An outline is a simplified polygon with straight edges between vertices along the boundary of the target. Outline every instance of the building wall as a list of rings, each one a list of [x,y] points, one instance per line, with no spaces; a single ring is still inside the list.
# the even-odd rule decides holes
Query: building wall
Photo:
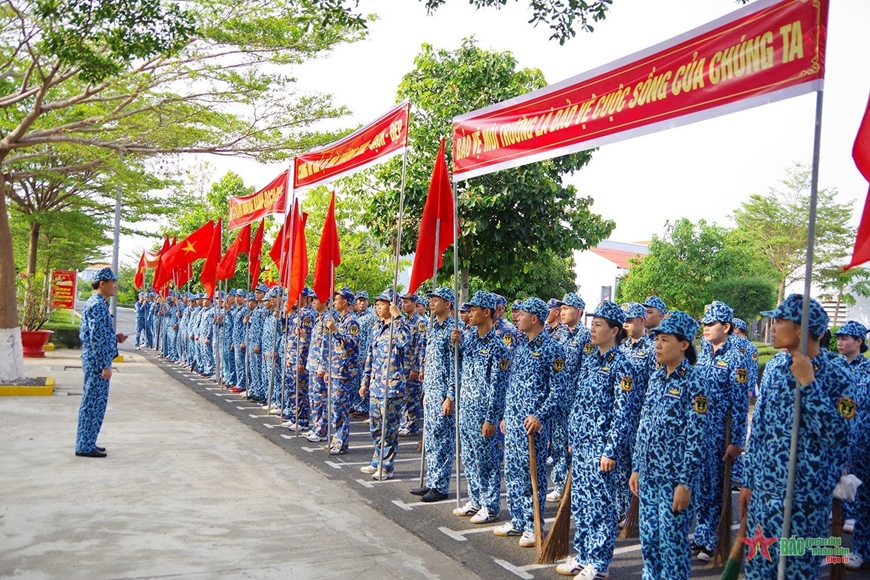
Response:
[[[592,311],[596,305],[604,299],[602,288],[610,288],[610,294],[605,298],[613,300],[615,293],[618,278],[624,275],[626,271],[619,268],[612,262],[589,251],[575,252],[574,256],[576,263],[578,293],[587,304],[587,310]]]

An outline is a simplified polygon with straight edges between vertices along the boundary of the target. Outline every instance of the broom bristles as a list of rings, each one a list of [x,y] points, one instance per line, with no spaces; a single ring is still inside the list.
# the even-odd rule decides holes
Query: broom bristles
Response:
[[[842,538],[842,505],[840,499],[834,498],[832,506],[832,516],[831,533],[833,537]],[[845,580],[846,574],[844,563],[840,562],[832,565],[830,573],[830,580]]]
[[[746,537],[747,523],[747,518],[745,514],[737,533],[737,536],[731,550],[729,558],[724,567],[720,580],[738,580],[745,547],[745,543],[738,540]]]
[[[536,563],[542,564],[555,562],[568,556],[570,545],[569,537],[571,514],[571,495],[572,473],[571,466],[569,465],[565,487],[558,508],[556,517],[536,558]]]
[[[620,539],[625,539],[637,537],[639,532],[639,499],[637,495],[632,494],[624,525],[618,537]]]
[[[534,529],[536,546],[536,553],[540,555],[542,546],[542,524],[540,512],[540,502],[538,485],[537,480],[537,459],[535,446],[534,433],[529,431],[528,437],[531,483],[532,484]]]
[[[732,520],[731,483],[731,477],[732,457],[726,457],[724,464],[724,470],[722,496],[722,509],[717,530],[717,542],[708,568],[716,568],[724,565],[731,550],[731,524]],[[725,423],[725,451],[730,445],[731,415],[729,411]]]

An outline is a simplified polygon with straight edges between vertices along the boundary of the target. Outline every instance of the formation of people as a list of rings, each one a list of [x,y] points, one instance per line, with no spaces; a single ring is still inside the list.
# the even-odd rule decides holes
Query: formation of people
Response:
[[[867,482],[870,453],[870,361],[865,357],[867,328],[851,320],[837,331],[838,356],[827,350],[828,317],[817,301],[810,301],[807,357],[799,351],[803,297],[793,294],[764,316],[772,318],[772,345],[781,351],[768,362],[759,381],[758,349],[745,336],[746,324],[723,302],[712,302],[699,322],[653,295],[641,303],[603,302],[588,314],[583,299],[573,292],[547,302],[535,297],[512,302],[508,321],[506,298],[482,290],[458,306],[452,289],[439,286],[423,297],[386,290],[370,301],[367,292],[340,288],[327,304],[306,288],[293,308],[284,308],[284,289],[260,285],[252,292],[234,290],[214,296],[170,293],[167,298],[142,293],[137,308],[136,347],[149,347],[263,406],[264,411],[283,417],[281,425],[337,455],[348,453],[350,418],[364,419],[370,426],[372,458],[361,470],[377,481],[392,478],[400,437],[423,432],[424,486],[408,490],[427,503],[448,498],[458,445],[469,501],[452,512],[476,525],[505,520],[493,533],[515,538],[522,547],[536,546],[534,504],[542,523],[545,501],[569,505],[576,527],[572,555],[555,570],[585,580],[607,578],[618,532],[636,501],[645,578],[688,579],[692,557],[709,562],[717,545],[725,495],[740,487],[740,512],[751,535],[758,527],[765,538],[782,536],[795,392],[800,389],[802,401],[791,535],[804,538],[827,538],[832,493],[842,475],[849,472]],[[848,567],[857,569],[870,554],[870,497],[861,485],[854,502],[846,502],[847,527],[855,536]],[[789,557],[789,577],[818,578],[823,559],[807,552]],[[776,578],[779,545],[769,547],[770,559],[758,556],[746,562],[746,578]],[[505,517],[500,496],[502,482],[507,492]],[[755,400],[749,437],[750,400]]]

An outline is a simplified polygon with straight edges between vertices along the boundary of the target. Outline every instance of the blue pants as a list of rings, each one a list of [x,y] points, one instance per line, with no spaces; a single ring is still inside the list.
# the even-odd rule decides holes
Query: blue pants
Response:
[[[555,490],[562,493],[565,487],[569,465],[569,457],[567,449],[569,443],[568,424],[568,408],[563,412],[557,411],[550,422],[551,445],[550,454],[553,460],[553,465],[551,471],[551,477],[553,481]]]
[[[370,432],[374,446],[374,450],[371,465],[380,468],[386,473],[392,473],[394,468],[393,464],[398,450],[398,431],[403,399],[388,397],[386,401],[386,414],[382,408],[383,401],[371,395],[369,401]],[[382,459],[380,450],[382,421],[385,421],[384,453]]]
[[[265,399],[265,391],[263,388],[263,382],[262,378],[264,365],[262,354],[251,351],[248,356],[249,376],[250,380],[247,391],[248,398]]]
[[[599,571],[606,570],[612,560],[617,532],[617,515],[614,495],[615,489],[616,471],[605,472],[600,469],[601,455],[590,448],[584,448],[575,444],[573,449],[571,503],[572,513],[577,527],[573,541],[578,561],[585,565],[592,565]]]
[[[697,503],[693,502],[696,507],[697,520],[694,534],[694,542],[711,550],[715,549],[717,542],[717,530],[721,516],[724,475],[724,463],[721,459],[724,451],[724,439],[714,442],[705,449],[705,456],[702,461],[702,474]]]
[[[310,413],[310,426],[312,431],[320,437],[325,437],[328,429],[327,423],[328,415],[327,410],[328,387],[324,377],[318,377],[316,373],[310,373],[310,386],[309,391]]]
[[[260,392],[263,399],[272,398],[266,402],[271,403],[275,401],[275,394],[280,385],[280,375],[273,373],[274,361],[271,354],[266,355],[261,355],[262,364],[262,368]],[[277,389],[276,386],[276,379],[277,381]]]
[[[247,388],[247,376],[248,369],[246,368],[245,357],[246,349],[242,349],[239,344],[235,344],[233,352],[234,358],[235,380],[236,378],[235,384],[238,388],[245,389]]]
[[[332,384],[332,401],[331,420],[334,431],[334,435],[332,440],[329,444],[332,449],[339,449],[346,451],[348,447],[349,431],[350,392],[351,380],[339,379],[330,377]]]
[[[309,374],[307,372],[299,372],[297,382],[297,374],[294,367],[286,368],[287,378],[287,383],[290,387],[287,399],[285,403],[283,415],[285,419],[297,422],[300,427],[306,429],[309,427],[310,408],[309,391]],[[298,418],[296,408],[297,398],[298,396]]]
[[[233,349],[231,351],[232,343],[225,340],[222,346],[222,372],[225,385],[234,386],[238,383],[236,381],[235,362],[235,354]]]
[[[134,338],[135,346],[138,347],[145,344],[145,337],[146,333],[145,326],[145,321],[137,319],[136,324],[136,328]]]
[[[200,343],[200,364],[199,369],[201,373],[206,376],[210,376],[214,374],[214,357],[211,345],[206,345],[203,339]]]
[[[671,483],[650,482],[641,477],[639,484],[640,499],[639,515],[640,540],[643,559],[642,580],[684,580],[689,578],[691,567],[691,556],[689,534],[693,514],[691,507],[675,515],[671,510],[676,485]]]
[[[76,453],[87,453],[94,450],[106,410],[109,391],[109,381],[102,378],[101,374],[103,369],[96,369],[87,364],[83,364],[84,378],[83,394],[79,411],[76,444]]]
[[[484,438],[481,431],[485,409],[477,409],[461,400],[460,412],[460,428],[461,456],[468,487],[469,500],[472,505],[479,508],[486,507],[490,514],[495,515],[500,512],[501,462],[503,453],[500,446],[503,442],[503,437],[496,426],[496,436]]]
[[[842,506],[852,505],[851,513],[854,517],[855,521],[853,536],[853,553],[862,557],[866,563],[870,558],[870,487],[870,448],[853,447],[852,471],[863,483],[858,487],[855,502],[843,502]]]
[[[400,427],[402,429],[406,429],[411,433],[417,433],[420,428],[420,420],[422,416],[422,382],[408,380],[406,383],[406,389],[404,399],[404,409],[402,421]]]
[[[505,413],[505,479],[507,494],[507,505],[512,518],[511,523],[515,530],[534,532],[532,484],[530,474],[530,462],[528,436],[522,422],[528,414],[524,414],[520,417]],[[535,443],[537,474],[537,481],[539,496],[540,518],[543,523],[543,511],[547,486],[546,460],[547,442],[547,433],[543,430],[534,436]]]
[[[449,490],[451,476],[455,454],[455,413],[445,417],[442,407],[443,401],[439,393],[426,394],[423,401],[424,421],[424,441],[426,469],[426,486],[446,494]]]
[[[153,331],[151,322],[146,321],[144,325],[145,329],[145,345],[149,348],[153,348]]]

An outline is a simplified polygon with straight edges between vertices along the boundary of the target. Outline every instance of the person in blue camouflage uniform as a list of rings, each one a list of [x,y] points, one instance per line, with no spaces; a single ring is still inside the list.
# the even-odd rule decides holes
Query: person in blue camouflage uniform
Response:
[[[454,413],[455,389],[455,366],[454,349],[451,343],[451,334],[455,326],[455,319],[450,316],[455,297],[453,290],[443,286],[434,289],[428,296],[432,318],[426,340],[426,350],[423,368],[424,435],[423,440],[426,469],[425,483],[423,487],[410,490],[411,494],[420,495],[423,502],[434,502],[447,498],[455,454],[455,417]]]
[[[741,453],[746,440],[748,405],[747,388],[748,374],[744,366],[744,357],[729,338],[733,330],[733,310],[723,302],[715,301],[705,307],[705,311],[701,320],[704,337],[698,359],[697,368],[704,378],[709,407],[706,428],[704,460],[702,464],[703,475],[696,503],[696,513],[697,519],[692,550],[697,552],[699,561],[710,561],[717,543],[717,530],[721,515],[724,478],[724,462],[728,457],[733,462]],[[730,443],[726,448],[726,431],[730,431]],[[730,417],[730,430],[726,427]]]
[[[213,300],[206,295],[203,300],[203,306],[200,315],[198,330],[198,341],[199,345],[201,366],[198,372],[205,377],[211,377],[214,373],[214,357],[212,347],[212,341],[214,338],[214,317]]]
[[[361,384],[364,367],[372,337],[372,333],[377,320],[374,310],[369,306],[369,294],[365,291],[360,291],[357,295],[357,310],[356,317],[360,326],[359,349],[359,362],[360,366],[355,385],[356,394],[351,412],[351,417],[360,418],[364,418],[368,417],[368,410],[369,406],[368,397],[363,397],[359,395],[359,388]]]
[[[620,345],[622,351],[634,367],[637,380],[634,391],[635,402],[630,423],[630,430],[627,436],[629,443],[624,457],[617,458],[616,496],[618,521],[622,522],[628,512],[631,494],[628,483],[631,473],[631,459],[634,453],[635,440],[650,374],[655,368],[655,349],[649,336],[645,334],[646,307],[634,301],[620,305],[626,316],[625,328],[627,336]]]
[[[617,531],[617,514],[615,496],[617,459],[625,457],[637,378],[634,368],[618,346],[625,335],[624,324],[625,316],[620,307],[610,301],[604,301],[594,310],[590,337],[593,353],[584,354],[578,377],[577,392],[571,399],[571,412],[569,420],[572,451],[572,467],[571,509],[576,525],[573,545],[577,553],[574,562],[583,569],[578,577],[591,579],[607,577],[607,571],[613,556]]]
[[[181,327],[181,319],[186,308],[185,299],[185,295],[178,293],[173,303],[173,311],[169,323],[169,338],[168,336],[169,356],[170,360],[180,363],[181,357],[181,348],[184,348],[178,344],[183,337]]]
[[[165,308],[166,308],[164,326],[164,332],[165,336],[163,350],[164,357],[169,360],[177,360],[177,326],[179,303],[176,291],[171,290]]]
[[[370,464],[361,468],[361,472],[372,474],[373,479],[381,481],[391,478],[398,449],[398,432],[401,410],[404,399],[406,369],[414,355],[410,345],[410,332],[396,304],[395,295],[391,289],[386,289],[376,300],[376,310],[379,320],[375,327],[359,393],[364,396],[368,393],[370,402],[369,412],[371,437],[374,445],[373,457]],[[383,455],[380,447],[383,440]],[[382,421],[384,433],[382,438]]]
[[[470,302],[464,302],[459,309],[459,329],[463,336],[463,341],[465,336],[474,334],[476,330],[473,325],[470,324]]]
[[[155,302],[155,295],[153,291],[149,291],[146,296],[147,300],[143,306],[145,313],[145,318],[144,322],[145,326],[145,345],[148,349],[153,348],[154,341],[153,332],[153,309]]]
[[[496,319],[493,327],[497,337],[504,342],[509,349],[512,356],[520,344],[524,343],[527,339],[525,335],[518,330],[516,326],[504,318],[505,309],[507,303],[504,297],[496,294]]]
[[[201,319],[203,309],[202,304],[203,300],[201,295],[198,294],[194,296],[194,305],[192,309],[189,326],[190,363],[190,367],[192,371],[199,372],[202,366],[201,359],[201,355],[198,338]]]
[[[407,373],[405,387],[403,417],[399,429],[399,435],[404,436],[414,435],[419,431],[422,414],[422,382],[419,377],[423,369],[422,362],[425,354],[427,325],[425,319],[417,311],[417,296],[413,294],[405,294],[401,296],[402,308],[406,316],[405,322],[409,332],[409,365],[406,370]]]
[[[234,288],[227,293],[221,313],[221,336],[222,340],[221,347],[221,358],[222,366],[221,370],[223,377],[224,384],[230,388],[235,387],[237,382],[234,351],[233,334],[235,318],[234,314],[238,309],[236,302],[237,291]]]
[[[495,312],[495,295],[485,291],[477,291],[469,303],[471,333],[453,330],[452,339],[460,343],[461,384],[459,409],[460,425],[461,459],[468,487],[469,501],[462,507],[455,509],[453,513],[458,516],[471,516],[471,522],[477,524],[489,523],[498,520],[500,508],[501,466],[503,437],[497,428],[504,416],[510,364],[510,352],[506,345],[497,337],[492,329]]]
[[[178,331],[177,343],[178,359],[179,364],[189,366],[189,324],[193,306],[193,302],[191,299],[191,294],[186,293],[182,301],[182,306],[179,312]]]
[[[147,335],[149,348],[153,349],[157,346],[158,332],[159,313],[161,306],[159,296],[154,293],[150,294],[151,301],[149,305],[148,322],[148,327],[149,331]]]
[[[264,366],[262,348],[262,341],[266,316],[266,309],[262,304],[269,289],[262,283],[254,289],[254,308],[250,309],[252,303],[249,299],[249,307],[248,322],[249,326],[248,335],[247,352],[249,371],[249,384],[246,392],[248,399],[261,404],[265,403],[266,397],[266,392],[264,380]]]
[[[310,420],[309,375],[306,365],[308,358],[310,339],[317,313],[310,305],[310,299],[314,292],[306,287],[302,291],[299,301],[300,308],[294,311],[288,322],[289,327],[284,351],[286,380],[288,385],[288,399],[285,404],[283,416],[285,420],[281,425],[293,431],[301,432],[309,430]]]
[[[548,313],[547,305],[540,298],[532,297],[524,301],[517,317],[518,329],[528,337],[515,349],[511,365],[502,430],[505,435],[505,478],[507,494],[507,503],[512,520],[493,532],[500,536],[520,536],[519,546],[531,547],[535,545],[533,504],[529,449],[529,434],[533,435],[537,469],[537,482],[541,512],[537,515],[543,520],[543,510],[547,483],[546,464],[547,439],[544,427],[551,419],[559,406],[564,406],[567,401],[567,377],[565,371],[565,348],[543,332]]]
[[[546,332],[551,336],[564,326],[561,320],[561,310],[562,302],[557,299],[553,298],[548,301],[547,305],[549,309],[549,312],[545,327]]]
[[[864,355],[867,351],[867,328],[857,321],[847,320],[836,333],[838,350],[852,374],[856,391],[855,399],[858,410],[853,421],[849,442],[851,454],[849,471],[864,483],[857,488],[855,502],[842,502],[844,519],[843,531],[853,533],[853,547],[846,568],[854,570],[860,569],[867,559],[870,559],[870,493],[867,486],[870,481],[870,417],[867,412],[870,407],[870,360]]]
[[[359,370],[358,357],[360,327],[352,310],[356,297],[349,288],[343,287],[334,294],[333,305],[338,317],[330,317],[326,322],[329,342],[327,348],[331,348],[327,378],[331,391],[331,420],[334,436],[329,445],[329,454],[336,455],[347,453],[349,434],[350,389]]]
[[[329,418],[327,413],[328,387],[325,380],[328,354],[328,338],[326,328],[326,321],[330,315],[327,311],[327,305],[322,302],[315,296],[313,300],[313,308],[316,314],[312,329],[307,364],[309,379],[310,431],[303,435],[311,442],[321,442],[326,440],[328,428],[327,422]]]
[[[702,378],[692,364],[697,359],[693,343],[699,327],[697,322],[684,312],[674,310],[653,332],[657,335],[656,357],[660,365],[650,379],[643,405],[633,461],[633,471],[630,482],[631,489],[640,500],[639,518],[644,580],[687,580],[692,568],[689,535],[693,515],[692,499],[700,483],[700,468],[704,451],[704,425],[709,405]]]
[[[127,337],[114,331],[112,318],[108,308],[108,300],[117,293],[117,277],[109,267],[97,271],[92,278],[92,286],[95,291],[85,304],[82,313],[79,335],[82,345],[82,366],[84,377],[83,393],[78,415],[78,424],[75,451],[75,456],[90,457],[106,457],[105,448],[96,445],[106,410],[113,359],[118,356],[117,343],[125,341]]]
[[[747,388],[749,396],[757,396],[757,390],[759,377],[758,350],[752,341],[748,339],[746,332],[747,326],[746,322],[742,319],[735,317],[733,321],[735,330],[732,339],[738,344],[738,348],[746,359],[744,365],[748,373]]]
[[[261,379],[263,383],[261,389],[267,399],[263,405],[263,409],[267,411],[277,410],[277,403],[280,387],[280,376],[275,365],[279,363],[278,349],[279,325],[276,309],[277,303],[277,293],[282,291],[279,287],[275,286],[266,293],[264,301],[264,312],[263,329],[261,345],[263,361],[263,367]]]
[[[134,344],[136,349],[140,349],[145,343],[145,324],[146,314],[145,305],[147,302],[146,295],[143,291],[138,294],[138,299],[134,306],[135,307],[136,327],[134,338]]]
[[[581,322],[586,303],[575,293],[566,293],[560,302],[560,327],[551,337],[564,347],[566,352],[565,370],[568,387],[568,400],[573,401],[577,386],[583,353],[590,340],[589,329]],[[549,425],[551,444],[550,455],[553,461],[553,466],[551,472],[554,488],[547,496],[547,501],[559,503],[565,486],[570,462],[567,449],[569,444],[568,416],[571,410],[570,403],[558,408]]]
[[[743,487],[740,496],[740,515],[747,515],[747,536],[758,531],[766,538],[781,538],[783,530],[783,515],[790,459],[795,389],[801,388],[801,404],[790,535],[799,538],[824,538],[829,536],[829,520],[832,504],[832,494],[849,459],[848,439],[858,410],[853,377],[843,359],[820,346],[820,338],[828,329],[828,315],[816,300],[810,298],[808,326],[810,336],[806,356],[800,353],[800,342],[803,296],[792,293],[775,310],[761,313],[773,319],[771,333],[773,347],[782,350],[767,363],[762,378],[760,394],[754,409],[746,456]],[[786,579],[814,580],[820,578],[824,558],[813,556],[808,549],[802,556],[791,555],[787,558]],[[769,546],[770,561],[759,555],[745,562],[745,575],[748,580],[772,580],[776,578],[781,544],[776,542]]]

